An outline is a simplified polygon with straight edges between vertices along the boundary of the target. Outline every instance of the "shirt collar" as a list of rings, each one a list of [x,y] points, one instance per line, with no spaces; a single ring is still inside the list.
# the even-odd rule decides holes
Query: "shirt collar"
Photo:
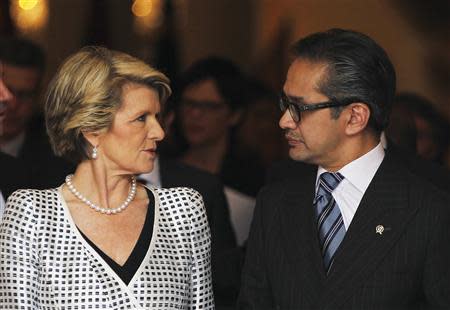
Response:
[[[381,143],[380,143],[367,153],[353,161],[344,166],[338,172],[342,174],[346,180],[356,187],[359,190],[364,194],[385,156],[385,152],[383,147]],[[322,173],[327,172],[324,168],[319,166],[317,176],[317,180]]]

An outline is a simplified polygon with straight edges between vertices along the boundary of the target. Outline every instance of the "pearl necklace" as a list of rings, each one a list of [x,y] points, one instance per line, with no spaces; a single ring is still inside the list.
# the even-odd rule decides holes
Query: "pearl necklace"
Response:
[[[131,178],[131,185],[129,193],[126,199],[119,207],[115,208],[103,208],[93,203],[82,195],[74,186],[72,182],[73,174],[66,176],[65,182],[67,185],[71,193],[75,195],[81,201],[86,204],[94,210],[103,214],[107,214],[109,215],[118,213],[124,210],[131,202],[135,198],[136,192],[136,179],[133,175]]]

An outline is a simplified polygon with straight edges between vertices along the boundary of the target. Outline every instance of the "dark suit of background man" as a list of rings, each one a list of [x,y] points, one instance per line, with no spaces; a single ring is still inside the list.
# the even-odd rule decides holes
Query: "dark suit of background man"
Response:
[[[12,95],[4,102],[6,106],[3,121],[3,131],[0,137],[0,151],[15,158],[25,166],[29,167],[32,174],[32,179],[25,187],[44,188],[55,187],[64,182],[64,177],[73,170],[72,165],[53,155],[48,139],[40,110],[39,97],[42,79],[45,67],[45,55],[41,48],[29,40],[12,37],[0,37],[0,60],[3,66],[3,80]]]
[[[449,197],[426,181],[408,171],[396,158],[384,150],[379,142],[381,132],[387,125],[389,112],[395,91],[395,71],[384,50],[367,36],[351,31],[334,29],[326,32],[313,34],[297,42],[293,48],[295,59],[289,68],[280,101],[284,113],[279,122],[285,133],[290,146],[289,154],[293,159],[316,165],[315,171],[298,176],[298,180],[287,179],[267,187],[259,194],[248,245],[238,306],[242,309],[396,309],[438,308],[450,309],[450,216]]]
[[[0,223],[1,221],[5,204],[5,198],[9,196],[13,191],[21,187],[25,184],[27,184],[29,175],[24,167],[12,157],[4,153],[0,152]],[[3,133],[3,121],[5,116],[6,106],[6,101],[12,98],[12,94],[5,85],[3,81],[3,67],[0,60],[0,138]]]

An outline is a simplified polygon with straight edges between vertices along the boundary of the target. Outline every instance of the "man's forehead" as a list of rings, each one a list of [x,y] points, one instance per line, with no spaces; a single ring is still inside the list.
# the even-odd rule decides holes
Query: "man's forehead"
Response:
[[[286,79],[285,84],[285,88],[306,87],[316,87],[318,82],[322,80],[325,75],[327,67],[326,64],[322,63],[313,62],[306,60],[302,59],[298,59],[293,62],[289,68]]]
[[[325,62],[319,62],[308,60],[309,59],[298,58],[292,62],[289,68],[288,73],[288,78],[301,77],[309,78],[313,76],[321,76],[325,73],[328,66]]]

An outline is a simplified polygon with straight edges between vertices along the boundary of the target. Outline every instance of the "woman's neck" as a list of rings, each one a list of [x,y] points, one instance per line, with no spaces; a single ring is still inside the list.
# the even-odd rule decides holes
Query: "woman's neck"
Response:
[[[72,181],[72,183],[79,192],[85,197],[94,203],[104,208],[115,208],[123,203],[127,196],[130,189],[131,180],[129,175],[112,173],[106,170],[98,158],[97,160],[88,160],[79,164],[74,174]]]

